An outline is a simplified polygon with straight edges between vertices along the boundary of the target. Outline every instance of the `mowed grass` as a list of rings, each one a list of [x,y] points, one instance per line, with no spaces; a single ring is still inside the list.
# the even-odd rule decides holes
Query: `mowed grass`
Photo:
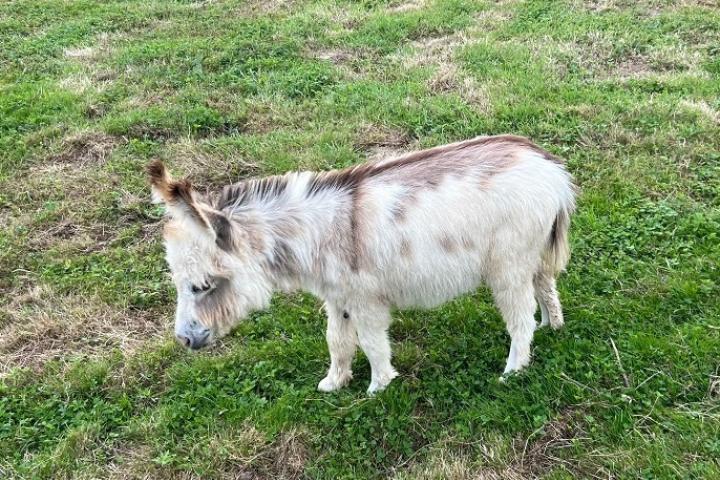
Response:
[[[720,11],[711,0],[516,1],[433,0],[399,1],[25,1],[0,4],[0,453],[0,478],[19,478],[720,478],[720,46]],[[378,397],[365,396],[370,370],[362,354],[355,360],[353,384],[336,395],[314,391],[329,362],[319,301],[302,294],[276,297],[270,310],[256,314],[213,350],[191,355],[173,344],[171,330],[174,291],[167,275],[159,234],[163,213],[150,203],[143,168],[151,159],[162,158],[177,175],[189,174],[203,189],[247,177],[296,169],[325,169],[483,134],[524,134],[565,159],[582,192],[572,227],[573,259],[559,283],[568,324],[562,331],[538,331],[529,370],[499,383],[509,342],[501,319],[484,290],[431,311],[397,311],[391,333],[399,377]]]

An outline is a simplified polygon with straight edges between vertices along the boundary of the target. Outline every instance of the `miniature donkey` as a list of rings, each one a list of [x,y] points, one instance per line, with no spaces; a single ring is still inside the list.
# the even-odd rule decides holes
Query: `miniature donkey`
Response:
[[[512,337],[505,374],[527,367],[535,324],[536,299],[541,308],[542,325],[563,326],[563,317],[554,279],[569,260],[568,229],[575,202],[573,181],[560,160],[524,138],[506,135],[475,138],[390,159],[327,172],[299,172],[239,182],[212,194],[201,195],[185,180],[173,181],[160,161],[148,165],[154,200],[165,204],[170,219],[164,230],[167,261],[177,290],[176,337],[183,345],[196,350],[224,335],[253,310],[266,308],[274,290],[307,290],[325,301],[330,367],[317,389],[328,392],[342,387],[352,378],[351,365],[358,344],[366,354],[372,369],[369,393],[381,390],[398,374],[391,364],[391,350],[388,334],[392,308],[433,307],[487,283]]]

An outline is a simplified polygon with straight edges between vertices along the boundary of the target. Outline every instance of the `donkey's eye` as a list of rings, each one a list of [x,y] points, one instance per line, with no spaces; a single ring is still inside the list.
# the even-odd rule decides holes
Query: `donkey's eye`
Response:
[[[212,285],[208,284],[205,284],[201,286],[193,285],[191,286],[191,290],[193,294],[198,294],[204,292],[206,292],[212,288]]]

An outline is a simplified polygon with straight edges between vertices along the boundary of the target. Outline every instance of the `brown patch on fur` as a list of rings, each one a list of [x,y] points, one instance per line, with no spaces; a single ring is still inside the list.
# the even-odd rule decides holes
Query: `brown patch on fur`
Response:
[[[233,251],[235,248],[233,234],[233,229],[230,220],[226,217],[224,213],[209,210],[205,210],[205,214],[211,227],[214,231],[216,236],[216,243],[218,247],[227,252]]]
[[[210,284],[214,286],[211,290],[198,296],[196,302],[198,320],[206,327],[215,329],[219,332],[227,332],[231,326],[232,322],[237,320],[238,310],[229,279],[215,276],[210,279]]]
[[[361,189],[356,186],[352,189],[352,205],[350,226],[351,246],[351,258],[350,265],[352,271],[358,271],[362,249],[360,242],[361,234],[360,208],[361,200]]]
[[[398,223],[401,223],[405,221],[407,216],[407,205],[403,203],[399,203],[394,206],[392,211],[393,215],[393,220]],[[406,199],[406,201],[408,200],[410,199]]]
[[[44,286],[36,286],[23,293],[17,291],[7,308],[9,321],[0,331],[0,375],[5,374],[14,367],[26,367],[39,371],[45,363],[51,360],[64,360],[79,356],[103,356],[112,348],[119,348],[124,351],[132,351],[149,340],[161,336],[169,319],[159,319],[157,313],[126,309],[117,309],[105,304],[99,298],[71,294],[62,295]]]
[[[401,241],[399,250],[400,254],[403,258],[410,258],[412,255],[412,247],[410,241],[405,238],[404,237]]]
[[[268,265],[271,270],[277,274],[284,275],[292,275],[297,274],[300,270],[300,266],[297,258],[288,241],[282,238],[276,238],[272,251],[268,260]]]
[[[438,240],[441,247],[444,251],[448,253],[452,253],[456,251],[458,246],[456,241],[448,235],[442,235]]]
[[[353,271],[360,269],[363,252],[361,241],[363,235],[362,186],[364,182],[385,177],[407,186],[409,190],[421,188],[437,188],[448,174],[463,176],[468,169],[475,166],[484,167],[481,177],[488,177],[513,165],[520,150],[531,150],[538,153],[547,160],[559,162],[558,158],[542,149],[526,138],[509,135],[479,137],[465,141],[437,147],[378,162],[360,164],[340,170],[319,172],[309,181],[306,194],[309,198],[328,190],[344,190],[350,195],[352,206],[350,213],[349,235],[351,248],[350,265]],[[214,208],[221,210],[231,209],[242,205],[262,202],[280,195],[287,189],[288,175],[255,179],[224,187],[222,191],[213,201]],[[271,260],[276,267],[285,269],[285,257],[292,253],[282,242],[278,242],[275,253],[281,261]],[[402,221],[406,213],[406,204],[401,203],[395,207],[395,220]],[[443,246],[448,252],[457,248],[456,241],[452,245],[446,241]],[[412,194],[407,194],[406,203],[415,198]]]
[[[476,248],[476,245],[473,239],[466,235],[461,236],[461,246],[466,250],[472,250]]]
[[[529,149],[538,153],[546,159],[556,162],[562,162],[559,158],[544,150],[524,137],[508,135],[481,137],[411,153],[395,158],[381,161],[361,164],[339,170],[318,172],[310,182],[307,191],[309,197],[327,190],[347,190],[353,193],[363,181],[395,173],[401,175],[400,181],[419,187],[437,187],[447,173],[459,172],[468,166],[468,162],[444,163],[439,161],[444,158],[457,156],[466,158],[469,154],[478,165],[486,165],[495,169],[511,165],[514,160],[513,154],[518,149]],[[279,195],[286,189],[288,180],[286,176],[273,176],[264,178],[251,180],[224,187],[221,193],[213,202],[216,209],[222,210],[234,205],[241,205],[254,201],[262,201]],[[415,170],[407,171],[411,166],[418,166]],[[435,161],[439,162],[432,165],[427,163]]]
[[[465,141],[440,146],[408,154],[392,160],[369,165],[368,176],[376,176],[390,170],[406,166],[410,164],[438,159],[443,157],[466,152],[471,149],[486,149],[487,151],[480,150],[475,153],[483,159],[482,163],[496,166],[510,160],[508,154],[514,149],[529,149],[554,162],[562,163],[561,159],[543,149],[524,137],[512,135],[498,135],[496,136],[484,136]],[[504,154],[504,156],[497,156],[498,151]]]
[[[164,164],[160,161],[156,160],[147,165],[146,169],[151,185],[157,189],[157,193],[161,196],[162,199],[167,201],[171,200],[171,197],[169,189],[171,180],[169,174],[168,174]]]

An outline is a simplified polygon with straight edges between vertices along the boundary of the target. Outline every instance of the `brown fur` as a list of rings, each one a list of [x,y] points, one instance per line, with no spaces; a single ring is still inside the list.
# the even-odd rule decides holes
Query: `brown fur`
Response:
[[[227,319],[233,318],[235,302],[233,298],[229,280],[223,277],[215,277],[211,280],[214,285],[213,289],[205,294],[198,300],[197,305],[198,318],[203,325],[209,328],[216,328],[222,331],[226,329],[224,324]]]
[[[475,248],[477,246],[476,245],[473,239],[464,235],[463,235],[461,239],[461,244],[463,248],[467,250],[471,250]]]
[[[489,174],[511,166],[514,161],[514,155],[518,149],[530,149],[550,160],[561,163],[561,160],[533,143],[528,138],[510,135],[480,137],[462,142],[435,147],[384,161],[361,164],[343,169],[316,173],[308,188],[308,195],[312,196],[328,189],[338,190],[345,189],[352,193],[366,180],[387,175],[401,175],[404,180],[414,186],[435,188],[449,172],[460,174],[468,165],[468,156],[476,162],[477,154],[481,153]],[[213,203],[215,208],[222,210],[232,205],[241,205],[281,194],[287,186],[287,180],[284,175],[257,179],[253,179],[224,187],[222,191]],[[451,155],[459,156],[463,161],[446,164],[437,164],[430,168],[429,162]],[[480,147],[485,149],[477,152]]]
[[[403,238],[400,245],[399,251],[401,256],[405,258],[409,258],[412,254],[412,249],[411,244],[407,239]]]
[[[360,269],[360,261],[363,256],[361,242],[363,227],[362,213],[358,207],[363,193],[362,184],[366,181],[387,176],[396,177],[411,188],[436,188],[447,175],[463,175],[470,166],[479,161],[487,167],[478,180],[480,188],[488,188],[492,177],[513,165],[519,150],[530,149],[550,160],[560,162],[558,158],[539,147],[526,138],[510,135],[480,137],[453,144],[440,146],[412,153],[393,159],[362,164],[338,170],[317,173],[308,185],[307,196],[314,196],[326,190],[347,190],[351,197],[352,206],[348,236],[350,247],[350,264],[353,271]],[[221,210],[267,199],[281,194],[287,187],[287,179],[284,175],[255,179],[224,187],[212,203],[214,208]],[[394,219],[399,222],[404,221],[410,204],[416,196],[411,192],[395,208]],[[281,258],[273,266],[277,268],[291,268],[292,262],[285,264],[281,243],[276,249]],[[453,251],[458,247],[457,242],[447,239],[440,244],[447,251]],[[442,162],[438,161],[449,156],[456,158],[454,162]]]
[[[182,208],[195,219],[205,225],[210,226],[207,220],[201,212],[195,199],[195,195],[191,183],[187,180],[172,181],[164,165],[161,161],[157,160],[148,165],[147,170],[151,184],[154,190],[161,199],[170,205]]]
[[[443,235],[445,236],[440,237],[438,241],[443,250],[448,253],[454,253],[457,249],[457,243],[454,239],[447,235]]]

